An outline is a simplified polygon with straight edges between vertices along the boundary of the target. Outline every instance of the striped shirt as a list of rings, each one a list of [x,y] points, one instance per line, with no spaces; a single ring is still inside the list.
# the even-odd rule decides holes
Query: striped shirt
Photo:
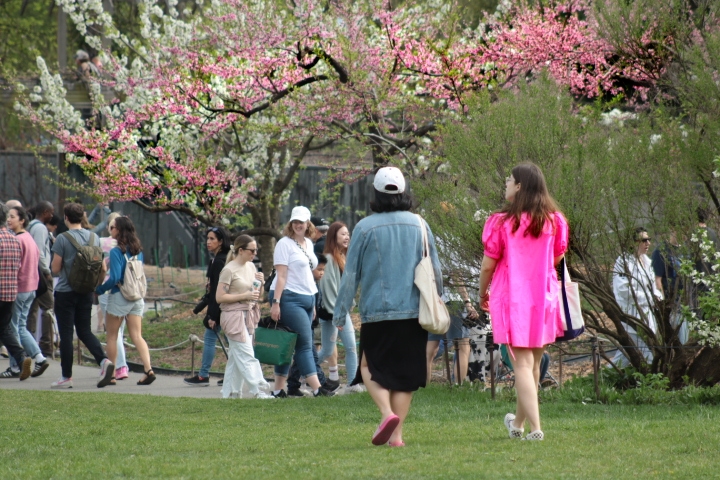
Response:
[[[18,272],[20,267],[22,252],[20,244],[13,234],[4,226],[0,226],[0,301],[8,302],[16,299],[18,288]]]

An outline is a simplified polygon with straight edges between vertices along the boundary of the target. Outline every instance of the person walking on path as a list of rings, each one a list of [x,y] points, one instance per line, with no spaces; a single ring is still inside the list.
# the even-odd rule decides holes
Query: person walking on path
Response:
[[[329,364],[329,377],[331,381],[338,381],[338,363],[337,340],[339,332],[345,351],[345,360],[348,392],[361,392],[363,388],[358,385],[350,386],[356,375],[358,365],[354,327],[348,313],[341,332],[332,324],[332,316],[335,306],[337,294],[345,267],[347,250],[350,240],[350,234],[345,222],[334,222],[330,227],[327,234],[324,254],[327,259],[327,265],[324,274],[319,283],[323,309],[329,316],[325,318],[320,318],[322,348],[319,357],[320,363],[327,359]]]
[[[36,296],[32,303],[28,317],[27,328],[34,336],[37,328],[38,312],[42,308],[41,323],[41,335],[39,345],[44,356],[52,356],[55,349],[55,341],[53,333],[55,320],[54,313],[54,300],[53,296],[54,282],[50,268],[51,256],[51,244],[50,233],[47,226],[54,216],[54,206],[49,201],[41,201],[33,209],[33,219],[28,226],[27,230],[35,242],[40,252],[40,267],[42,278],[48,289],[41,295]]]
[[[17,377],[21,380],[27,379],[31,374],[32,359],[26,355],[25,351],[18,341],[12,329],[11,324],[13,307],[18,291],[18,274],[21,264],[22,250],[19,242],[6,226],[8,208],[0,202],[0,340],[7,349],[9,357],[13,358],[20,367],[20,371]]]
[[[311,326],[315,313],[315,296],[317,289],[312,272],[317,267],[318,261],[313,249],[313,244],[311,240],[316,230],[310,221],[311,213],[306,207],[299,206],[292,209],[290,220],[283,230],[283,238],[277,242],[274,253],[274,265],[277,273],[270,287],[271,309],[271,318],[276,322],[281,321],[285,325],[298,334],[293,360],[298,366],[300,373],[313,391],[314,396],[332,396],[333,393],[323,388],[320,383],[312,353],[313,343]],[[285,391],[290,365],[275,367],[275,385],[274,396],[284,398],[288,396]]]
[[[142,318],[144,307],[144,299],[127,300],[124,296],[119,287],[125,280],[127,262],[135,256],[138,261],[143,262],[142,246],[137,236],[134,224],[127,216],[120,216],[113,219],[109,225],[110,234],[117,242],[117,246],[112,248],[110,252],[110,261],[109,278],[101,285],[96,288],[96,294],[101,295],[109,290],[110,294],[108,299],[106,323],[107,331],[107,349],[109,360],[115,364],[117,353],[118,333],[124,318],[131,338],[141,358],[144,368],[144,377],[136,384],[141,385],[151,385],[156,378],[152,369],[148,346],[142,336]],[[114,384],[114,377],[109,384]]]
[[[99,388],[109,385],[114,373],[114,365],[106,356],[99,341],[92,332],[91,323],[91,314],[93,299],[92,291],[83,292],[74,290],[70,280],[73,265],[76,260],[78,250],[74,243],[80,246],[98,247],[100,260],[102,256],[99,239],[96,235],[80,226],[85,212],[82,205],[75,203],[67,203],[64,208],[64,221],[69,230],[58,236],[51,250],[54,254],[51,266],[53,274],[59,275],[54,295],[55,299],[55,312],[59,327],[62,375],[57,381],[52,383],[51,388],[72,388],[73,340],[73,332],[77,334],[78,339],[83,342],[101,368],[100,379],[97,384]],[[103,265],[96,281],[104,277],[105,269]]]
[[[399,168],[385,167],[378,170],[374,178],[375,198],[370,207],[374,214],[361,220],[355,227],[347,255],[344,272],[335,303],[333,322],[338,329],[343,329],[359,285],[361,291],[359,306],[362,324],[360,336],[360,375],[356,376],[353,384],[363,383],[380,411],[382,421],[372,437],[373,445],[404,446],[403,427],[411,405],[413,392],[426,385],[427,367],[425,356],[428,333],[418,324],[420,293],[414,282],[414,270],[423,258],[424,245],[422,227],[428,231],[429,254],[433,266],[438,294],[442,295],[442,276],[434,238],[427,224],[417,216],[409,212],[413,201],[406,191],[405,180]]]
[[[11,325],[13,332],[23,347],[27,355],[35,361],[35,367],[31,376],[40,376],[49,367],[49,363],[41,352],[39,347],[34,338],[27,329],[28,314],[40,281],[39,270],[39,264],[40,252],[34,240],[26,230],[29,221],[27,213],[22,206],[9,209],[7,221],[8,226],[15,234],[16,238],[20,244],[22,252],[20,269],[18,273],[18,292],[13,307]],[[20,372],[20,365],[16,363],[15,358],[10,358],[10,368],[0,374],[0,376],[10,377],[19,376]]]
[[[218,337],[221,333],[220,319],[221,311],[216,296],[220,274],[226,263],[228,253],[230,249],[230,235],[223,227],[211,227],[206,234],[206,245],[213,258],[207,269],[206,293],[202,300],[207,304],[207,312],[203,322],[205,329],[203,341],[203,349],[201,369],[198,374],[192,377],[184,378],[184,383],[191,386],[209,386],[209,372],[215,357]],[[222,385],[224,380],[220,380],[217,384]],[[201,309],[194,313],[200,313]]]
[[[260,363],[254,356],[252,339],[260,317],[260,310],[257,302],[264,279],[263,274],[257,271],[252,261],[257,254],[257,245],[254,239],[247,235],[239,235],[235,240],[219,278],[219,283],[216,294],[216,299],[221,309],[220,323],[228,339],[229,346],[222,393],[223,398],[241,397],[244,382],[248,384],[249,392],[254,398],[267,399],[275,398],[262,390],[271,387],[264,379]]]
[[[508,202],[501,211],[490,216],[485,224],[482,237],[484,252],[480,274],[479,289],[482,306],[490,310],[494,342],[508,346],[515,375],[515,387],[517,394],[516,414],[508,413],[503,420],[511,438],[523,438],[524,424],[528,422],[531,430],[524,440],[543,440],[544,434],[541,429],[538,398],[540,366],[545,346],[552,343],[563,334],[561,311],[560,287],[555,269],[567,251],[569,231],[567,222],[549,193],[541,170],[533,163],[523,163],[513,168],[511,175],[506,180],[505,198]]]

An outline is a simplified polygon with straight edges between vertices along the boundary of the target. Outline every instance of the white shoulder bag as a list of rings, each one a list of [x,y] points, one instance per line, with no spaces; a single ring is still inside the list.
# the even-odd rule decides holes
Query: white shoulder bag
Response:
[[[419,322],[422,328],[433,334],[445,334],[448,330],[450,326],[450,316],[448,311],[437,290],[434,271],[431,259],[429,255],[429,249],[428,236],[424,221],[420,215],[416,215],[419,221],[423,237],[423,257],[415,269],[414,282],[420,292],[419,317]]]

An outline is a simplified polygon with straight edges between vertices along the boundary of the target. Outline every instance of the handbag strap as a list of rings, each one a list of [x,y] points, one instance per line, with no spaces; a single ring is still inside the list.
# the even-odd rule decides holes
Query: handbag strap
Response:
[[[293,238],[292,239],[296,244],[298,247],[305,255],[308,260],[310,269],[311,271],[313,270],[312,266],[312,262],[307,252],[299,243],[298,241]]]
[[[422,217],[418,214],[415,214],[419,221],[423,237],[423,258],[427,257],[429,254],[429,247],[427,231],[425,227],[425,223]]]
[[[567,267],[565,258],[564,255],[561,261],[561,282],[564,288],[566,282],[571,282],[570,276]]]

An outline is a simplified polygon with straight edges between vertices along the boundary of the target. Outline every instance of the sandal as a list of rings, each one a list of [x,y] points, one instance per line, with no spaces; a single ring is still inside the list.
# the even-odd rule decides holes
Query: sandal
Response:
[[[504,424],[508,430],[509,438],[516,439],[521,439],[524,432],[524,428],[519,428],[514,426],[513,422],[515,419],[515,415],[511,413],[507,413],[504,419]]]
[[[116,379],[113,375],[113,377],[111,377],[109,382],[108,385],[110,385],[114,386],[118,383],[116,383]]]
[[[137,385],[149,385],[153,383],[156,379],[156,377],[152,369],[149,370],[145,372],[145,377],[144,379],[137,382]]]

